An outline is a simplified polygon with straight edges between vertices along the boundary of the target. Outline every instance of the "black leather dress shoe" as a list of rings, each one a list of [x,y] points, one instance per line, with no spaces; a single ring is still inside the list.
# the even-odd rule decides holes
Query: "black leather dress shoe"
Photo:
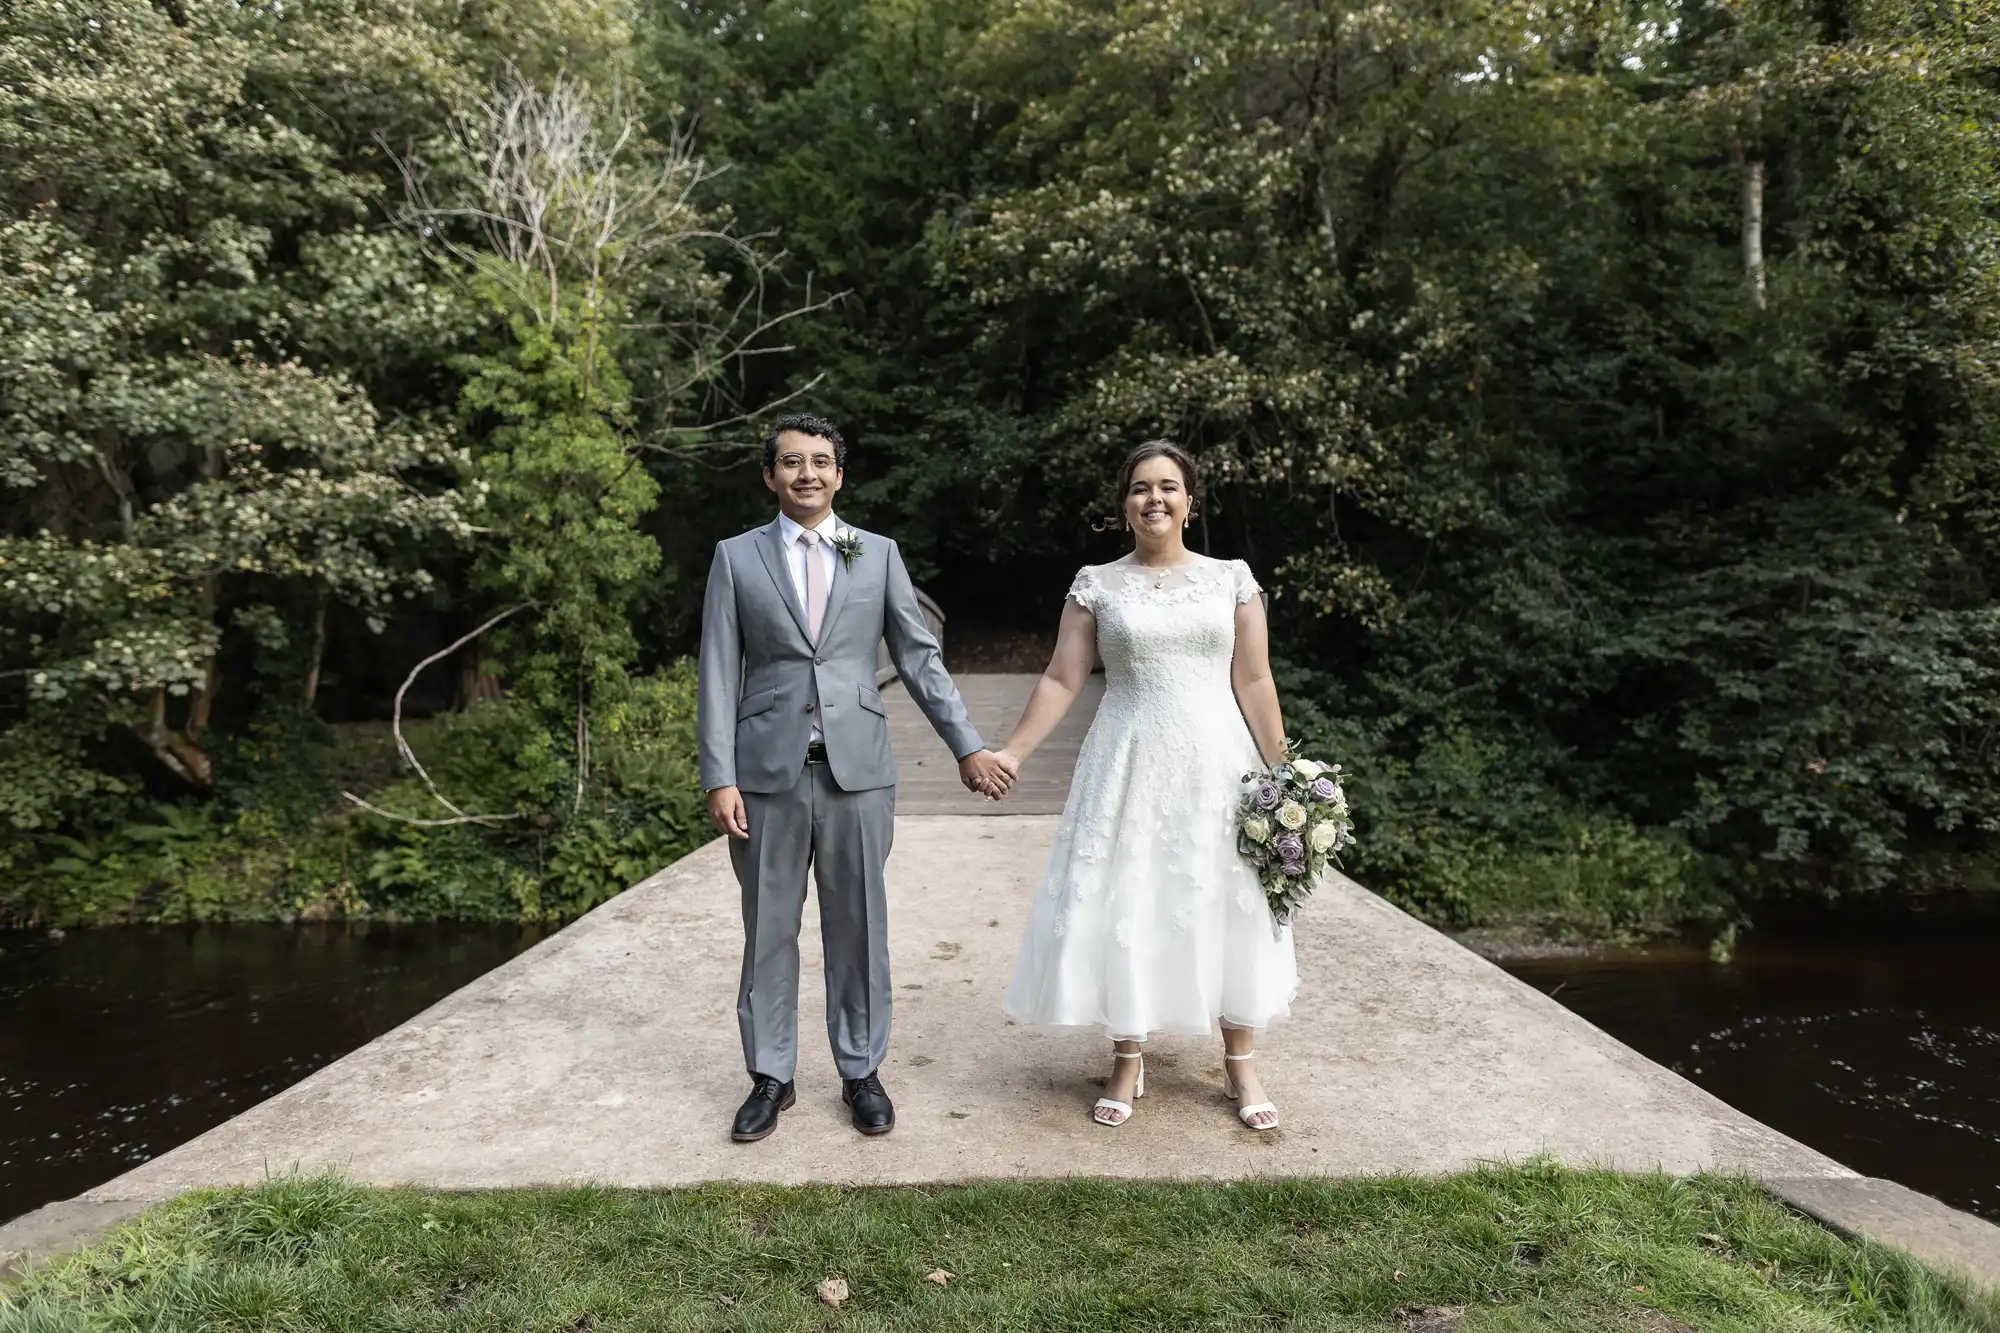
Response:
[[[758,1141],[769,1136],[776,1129],[780,1112],[791,1108],[796,1100],[794,1082],[781,1082],[768,1076],[756,1075],[753,1090],[736,1115],[732,1129],[732,1140],[741,1143]]]
[[[851,1108],[853,1126],[862,1134],[871,1136],[885,1134],[894,1128],[895,1116],[893,1105],[876,1072],[863,1078],[843,1080],[842,1101]]]

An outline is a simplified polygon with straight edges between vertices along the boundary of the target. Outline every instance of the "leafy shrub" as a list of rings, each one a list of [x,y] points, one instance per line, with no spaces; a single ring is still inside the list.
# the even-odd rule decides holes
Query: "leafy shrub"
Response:
[[[1358,842],[1344,857],[1346,871],[1405,908],[1444,928],[1507,924],[1557,936],[1638,937],[1721,917],[1728,903],[1708,864],[1672,831],[1641,828],[1622,813],[1589,805],[1556,791],[1523,756],[1461,728],[1430,730],[1399,744],[1396,717],[1365,719],[1339,715],[1325,706],[1334,693],[1332,680],[1298,667],[1279,667],[1289,730],[1306,740],[1308,752],[1349,768]]]
[[[83,835],[52,833],[17,851],[24,871],[0,896],[0,917],[17,922],[60,924],[127,919],[187,921],[257,918],[280,913],[296,859],[274,820],[256,809],[232,816],[215,803],[157,803],[127,819]]]
[[[509,816],[497,829],[464,824],[436,829],[361,815],[355,824],[360,890],[370,910],[405,917],[562,920],[590,910],[694,848],[708,837],[696,763],[694,664],[686,660],[663,674],[625,681],[600,710],[591,731],[591,762],[579,793],[574,756],[529,708],[510,700],[484,704],[438,722],[427,734],[419,756],[443,792],[468,813]],[[445,814],[414,777],[395,784],[374,803],[399,813],[439,818]]]
[[[423,826],[361,812],[339,800],[334,774],[341,758],[334,734],[307,713],[273,715],[218,743],[217,799],[119,807],[119,817],[18,836],[0,845],[0,869],[13,868],[0,892],[0,920],[41,924],[374,915],[401,919],[564,920],[586,912],[693,849],[709,837],[697,778],[694,664],[685,662],[659,675],[619,681],[592,728],[592,759],[579,801],[572,747],[550,733],[534,709],[513,700],[489,702],[409,728],[413,745],[441,791],[466,812],[509,816],[497,825]],[[364,794],[371,804],[415,819],[449,816],[413,774]]]
[[[224,811],[236,815],[256,811],[288,834],[308,828],[339,796],[333,777],[334,736],[327,724],[302,703],[263,709],[244,731],[221,734],[212,747],[216,775],[215,802]]]

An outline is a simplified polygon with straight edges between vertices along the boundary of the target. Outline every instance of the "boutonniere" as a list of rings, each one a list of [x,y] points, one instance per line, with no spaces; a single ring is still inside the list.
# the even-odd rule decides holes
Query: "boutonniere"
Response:
[[[862,554],[863,548],[858,533],[851,529],[843,528],[837,532],[833,540],[833,547],[843,560],[844,566],[851,568],[852,562]]]

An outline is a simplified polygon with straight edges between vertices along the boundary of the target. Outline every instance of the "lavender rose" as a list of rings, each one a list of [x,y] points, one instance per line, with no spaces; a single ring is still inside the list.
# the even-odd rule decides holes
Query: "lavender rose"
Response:
[[[1282,793],[1277,783],[1266,780],[1259,783],[1255,793],[1255,799],[1259,808],[1266,811],[1276,810],[1282,801]]]
[[[1309,793],[1314,800],[1321,803],[1327,803],[1333,801],[1337,794],[1337,788],[1331,779],[1323,776],[1316,779],[1310,784]]]
[[[1306,868],[1303,861],[1286,861],[1280,864],[1281,871],[1286,875],[1295,877],[1303,874]]]
[[[1305,848],[1302,836],[1294,832],[1289,832],[1279,835],[1273,845],[1274,851],[1281,861],[1287,864],[1302,862],[1305,854]]]

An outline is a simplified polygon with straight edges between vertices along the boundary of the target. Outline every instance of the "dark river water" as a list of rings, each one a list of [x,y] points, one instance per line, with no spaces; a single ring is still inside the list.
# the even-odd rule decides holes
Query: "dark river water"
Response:
[[[1889,1178],[1986,1217],[2000,1219],[2000,901],[1978,898],[1887,905],[1839,912],[1810,911],[1770,920],[1745,937],[1729,965],[1712,964],[1698,949],[1663,949],[1584,960],[1509,965],[1509,970],[1628,1044],[1754,1117],[1867,1175]]]
[[[541,932],[517,927],[437,926],[248,925],[74,931],[58,942],[40,934],[0,932],[0,1221],[95,1186],[237,1114],[396,1025],[535,942]]]
[[[245,926],[71,932],[65,939],[0,932],[0,1220],[92,1187],[236,1114],[389,1029],[535,942],[540,932],[517,927]],[[1752,1115],[1865,1173],[1890,1178],[1990,1217],[2000,1217],[2000,903],[1963,903],[1832,914],[1817,911],[1769,922],[1747,937],[1728,966],[1684,947],[1510,966],[1511,971],[1641,1051]]]

